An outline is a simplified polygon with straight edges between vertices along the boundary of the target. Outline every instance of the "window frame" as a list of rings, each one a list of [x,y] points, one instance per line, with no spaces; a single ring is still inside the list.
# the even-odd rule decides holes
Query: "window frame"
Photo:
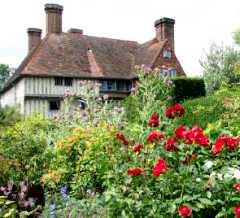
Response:
[[[68,87],[72,87],[73,85],[73,78],[67,77],[65,77],[64,80],[64,86]]]
[[[63,86],[64,82],[64,78],[62,77],[54,77],[55,82],[55,86]]]
[[[49,105],[49,111],[53,112],[54,111],[59,111],[61,107],[61,100],[50,100],[48,101]],[[54,104],[53,103],[57,104],[55,106],[57,107],[51,107],[54,106],[50,104]],[[52,108],[56,108],[57,109],[52,109]]]

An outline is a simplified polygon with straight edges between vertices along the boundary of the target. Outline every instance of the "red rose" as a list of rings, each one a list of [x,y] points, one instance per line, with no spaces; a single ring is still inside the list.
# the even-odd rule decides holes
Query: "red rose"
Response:
[[[159,133],[159,132],[155,130],[156,131],[153,131],[148,135],[147,140],[148,142],[152,142],[156,140],[160,140],[164,137],[162,133]]]
[[[236,191],[240,192],[240,183],[236,184],[234,184],[233,187]]]
[[[186,139],[185,143],[188,144],[196,143],[202,146],[207,147],[209,145],[209,141],[204,135],[202,129],[200,129],[200,128],[196,126],[187,132],[185,137]]]
[[[159,117],[158,113],[154,113],[154,114],[150,116],[148,124],[149,124],[149,127],[158,127],[159,125]]]
[[[133,169],[129,169],[128,171],[128,175],[133,176],[137,176],[143,173],[144,171],[144,170],[140,168],[137,168]]]
[[[175,144],[177,141],[177,139],[175,138],[168,138],[165,144],[164,148],[168,151],[176,151],[177,150],[177,146],[176,148]]]
[[[117,132],[116,135],[116,137],[126,145],[129,145],[129,143],[126,139],[124,135],[119,132]]]
[[[177,116],[180,117],[184,115],[185,111],[182,105],[178,103],[176,104],[171,107],[167,109],[166,109],[165,113],[166,117],[171,118],[173,118]]]
[[[165,113],[166,117],[170,119],[173,118],[174,118],[174,113],[172,109],[173,108],[170,108],[166,109]]]
[[[182,216],[190,216],[192,214],[192,210],[186,205],[181,205],[178,209],[178,213]]]
[[[240,142],[238,138],[230,137],[226,137],[225,140],[225,142],[230,150],[235,150],[237,147],[239,143]]]
[[[173,106],[175,114],[179,116],[180,117],[184,115],[185,111],[182,105],[178,103]]]
[[[164,135],[161,133],[158,134],[158,139],[160,140],[164,138]]]
[[[138,144],[134,146],[133,151],[136,152],[140,152],[143,146],[143,144]]]
[[[165,160],[161,159],[162,160],[159,160],[157,164],[154,166],[153,171],[153,176],[158,176],[162,173],[165,173],[167,170],[167,164]]]
[[[198,157],[198,154],[193,153],[191,156],[191,159],[194,159]]]
[[[221,152],[224,146],[226,139],[225,141],[226,137],[223,135],[219,137],[216,141],[212,148],[212,152],[215,154],[217,154]]]
[[[177,138],[185,138],[188,132],[187,128],[185,126],[181,126],[179,127],[175,130],[175,134]]]
[[[234,207],[234,213],[237,218],[240,218],[240,207]]]

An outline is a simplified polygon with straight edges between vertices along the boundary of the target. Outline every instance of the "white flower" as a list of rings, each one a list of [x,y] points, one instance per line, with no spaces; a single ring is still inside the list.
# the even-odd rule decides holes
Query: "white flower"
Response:
[[[201,178],[196,178],[196,182],[201,182]]]
[[[233,178],[240,179],[240,170],[236,169],[238,168],[229,167],[227,170],[227,173],[223,176],[226,178]]]
[[[206,169],[210,169],[214,164],[212,161],[206,161],[204,165]]]
[[[217,177],[219,180],[223,180],[223,174],[217,173]]]
[[[233,178],[240,179],[240,170],[236,169],[235,169],[233,173]]]

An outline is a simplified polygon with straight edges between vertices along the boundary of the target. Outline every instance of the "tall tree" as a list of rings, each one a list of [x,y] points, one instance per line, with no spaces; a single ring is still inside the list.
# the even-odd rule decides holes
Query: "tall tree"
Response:
[[[220,87],[222,83],[233,84],[231,83],[239,82],[240,76],[239,78],[240,54],[239,50],[234,47],[226,46],[219,46],[215,44],[212,44],[209,50],[205,55],[205,56],[201,61],[200,59],[200,63],[203,68],[203,76],[205,83],[207,92],[210,93],[214,92],[214,90],[216,90]]]
[[[6,82],[10,75],[10,67],[8,65],[4,64],[0,64],[0,89],[2,88],[5,82]]]

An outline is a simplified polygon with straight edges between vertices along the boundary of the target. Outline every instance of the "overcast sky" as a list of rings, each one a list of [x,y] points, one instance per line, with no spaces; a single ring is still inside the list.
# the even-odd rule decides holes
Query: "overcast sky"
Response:
[[[228,44],[232,44],[232,34],[236,29],[240,27],[240,0],[54,0],[50,1],[42,0],[1,0],[0,27],[1,27],[0,42],[0,63],[8,64],[12,67],[17,67],[21,62],[25,56],[27,51],[27,36],[26,29],[29,27],[36,27],[44,30],[43,35],[45,35],[45,20],[44,3],[56,3],[64,6],[63,17],[63,32],[72,27],[84,29],[84,34],[121,39],[133,40],[142,43],[154,37],[155,31],[153,25],[154,21],[162,17],[168,17],[176,19],[175,30],[175,43],[176,53],[185,71],[189,75],[197,75],[201,74],[202,70],[199,64],[199,60],[212,42]]]

